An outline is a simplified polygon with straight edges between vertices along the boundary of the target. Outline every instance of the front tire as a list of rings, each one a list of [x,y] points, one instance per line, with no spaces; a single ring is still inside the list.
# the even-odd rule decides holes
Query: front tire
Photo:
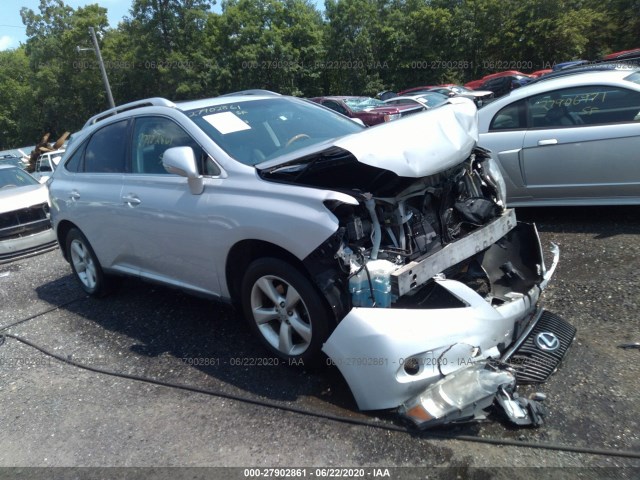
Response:
[[[255,261],[249,265],[242,282],[241,295],[242,309],[251,329],[271,352],[293,364],[301,361],[306,366],[315,366],[320,364],[323,357],[321,351],[322,346],[330,334],[331,316],[325,301],[314,285],[304,274],[287,262],[274,258],[264,258]]]
[[[101,297],[109,293],[110,287],[109,279],[105,275],[93,250],[88,241],[81,231],[73,227],[68,233],[66,239],[66,252],[75,277],[83,290],[88,294],[95,297]]]

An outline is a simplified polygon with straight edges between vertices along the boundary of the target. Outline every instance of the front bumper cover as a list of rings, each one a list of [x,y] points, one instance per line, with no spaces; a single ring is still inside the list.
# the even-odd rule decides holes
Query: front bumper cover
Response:
[[[48,229],[28,236],[11,238],[0,241],[0,264],[33,255],[39,253],[57,248],[58,246],[54,230],[50,228]]]
[[[475,292],[461,282],[452,280],[438,279],[438,284],[469,305],[464,308],[438,309],[431,310],[355,308],[343,319],[324,345],[323,350],[344,376],[361,410],[370,410],[395,408],[423,390],[445,374],[451,373],[483,358],[500,357],[499,345],[507,346],[511,344],[517,322],[526,317],[533,317],[540,291],[536,285],[528,294],[499,307],[493,307]],[[414,374],[407,373],[405,366],[410,358],[419,370]]]

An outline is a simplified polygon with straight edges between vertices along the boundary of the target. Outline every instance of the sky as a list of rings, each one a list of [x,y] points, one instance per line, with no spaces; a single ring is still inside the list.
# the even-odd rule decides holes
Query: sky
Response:
[[[20,16],[20,11],[22,7],[27,7],[38,13],[39,0],[0,0],[0,50],[12,49],[17,48],[20,44],[26,42],[26,36],[25,27]],[[115,28],[120,20],[125,16],[128,16],[132,0],[64,0],[64,3],[75,9],[81,6],[97,3],[108,10],[108,15],[110,26]]]
[[[4,50],[17,48],[22,43],[26,43],[26,36],[25,27],[20,16],[20,11],[22,7],[27,7],[38,13],[39,0],[0,0],[0,51]],[[122,18],[129,15],[129,10],[133,0],[64,0],[65,4],[75,9],[79,7],[97,3],[101,6],[107,9],[110,26],[114,29]],[[213,10],[220,12],[220,2],[219,1]]]

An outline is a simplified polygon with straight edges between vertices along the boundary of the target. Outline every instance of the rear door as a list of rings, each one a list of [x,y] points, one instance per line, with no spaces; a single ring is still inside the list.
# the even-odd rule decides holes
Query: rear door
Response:
[[[528,123],[531,127],[524,136],[522,155],[522,170],[524,183],[529,194],[538,200],[557,199],[570,201],[588,198],[600,198],[638,196],[640,191],[640,92],[613,86],[588,86],[563,89],[527,98]]]
[[[121,207],[121,194],[123,178],[126,167],[126,160],[129,122],[125,120],[106,125],[95,132],[82,147],[78,149],[66,163],[64,172],[56,178],[54,184],[61,210],[65,211],[64,215],[76,224],[88,239],[103,267],[110,268],[121,259],[124,233],[118,224]]]

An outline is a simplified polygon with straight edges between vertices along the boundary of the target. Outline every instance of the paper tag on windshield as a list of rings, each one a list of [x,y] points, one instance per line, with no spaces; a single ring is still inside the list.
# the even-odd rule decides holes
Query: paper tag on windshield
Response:
[[[223,112],[205,116],[202,118],[206,121],[222,134],[227,134],[250,129],[252,128],[243,121],[232,112]]]

